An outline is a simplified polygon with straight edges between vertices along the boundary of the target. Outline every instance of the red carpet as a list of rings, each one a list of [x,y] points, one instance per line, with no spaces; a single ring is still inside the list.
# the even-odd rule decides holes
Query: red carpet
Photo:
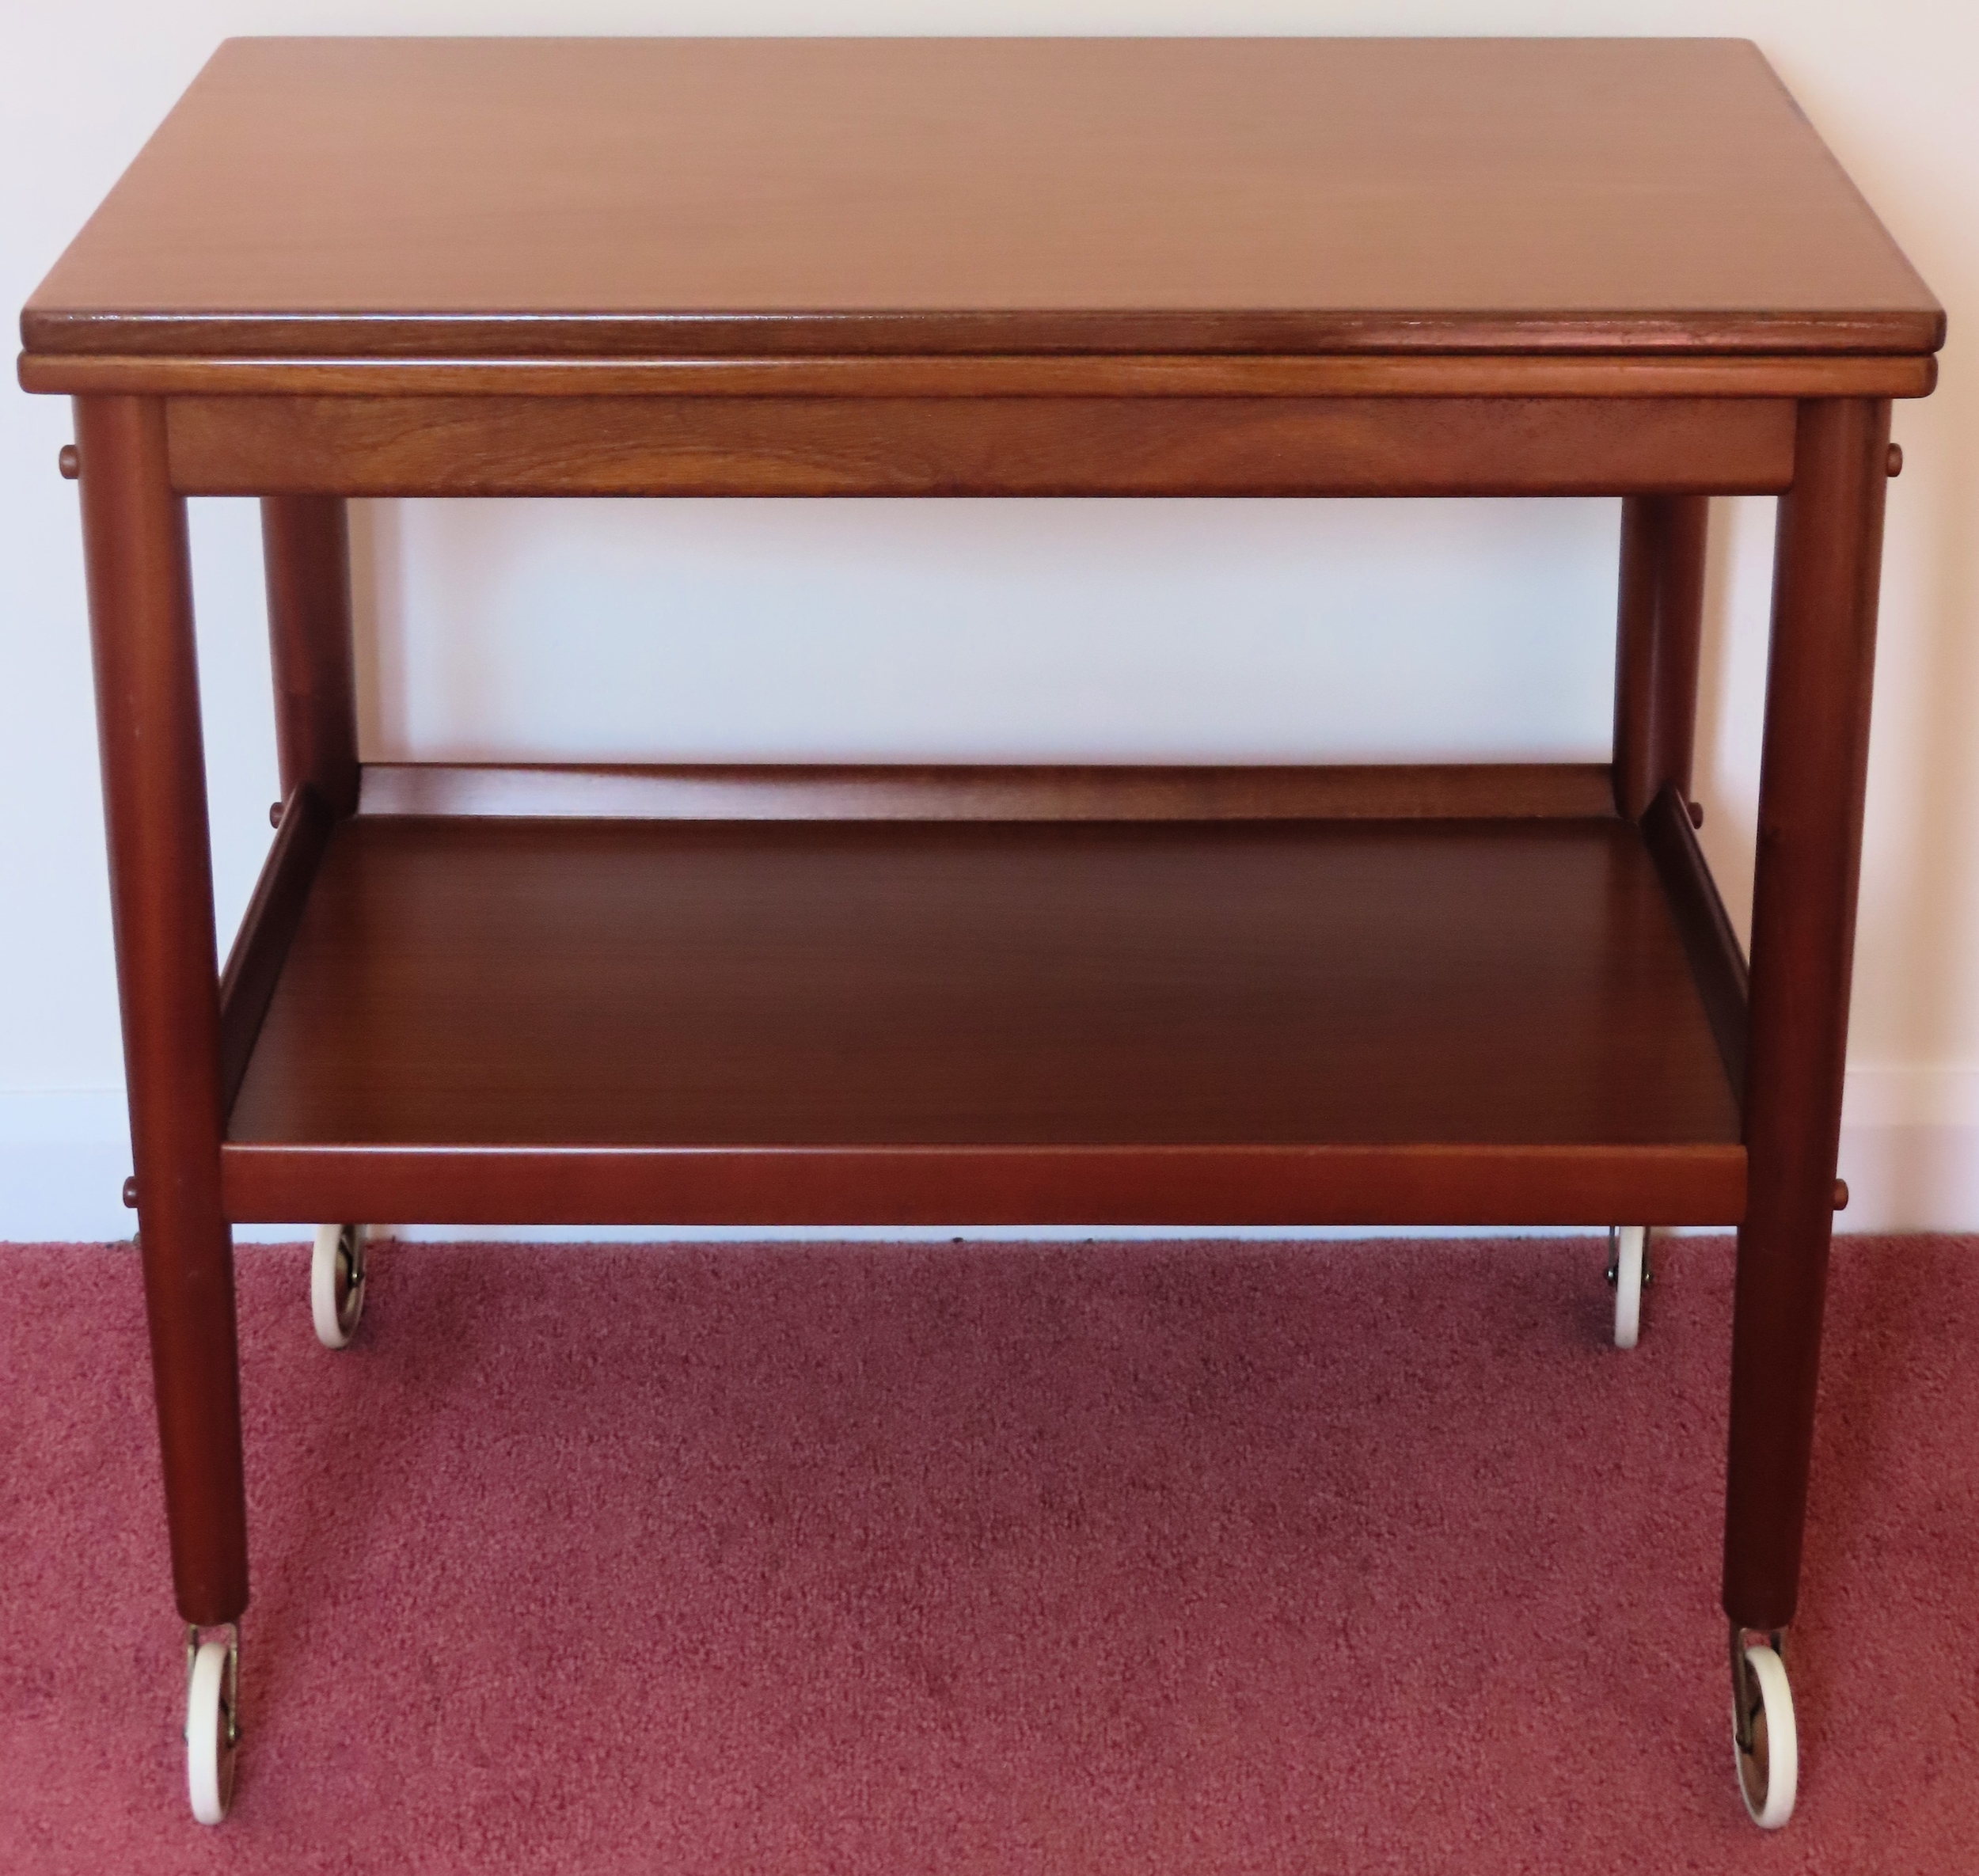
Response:
[[[1775,1839],[1747,1824],[1734,1787],[1717,1574],[1730,1258],[1723,1240],[1666,1245],[1637,1352],[1606,1348],[1601,1250],[1590,1243],[677,1249],[383,1247],[358,1344],[332,1354],[312,1339],[300,1248],[239,1254],[256,1597],[245,1625],[245,1745],[234,1817],[210,1832],[187,1816],[178,1730],[181,1698],[135,1257],[94,1246],[0,1250],[0,1869],[12,1872],[942,1871],[1944,1871],[1979,1867],[1979,1244],[1846,1240],[1837,1252],[1804,1604],[1792,1665],[1804,1746],[1800,1812]]]

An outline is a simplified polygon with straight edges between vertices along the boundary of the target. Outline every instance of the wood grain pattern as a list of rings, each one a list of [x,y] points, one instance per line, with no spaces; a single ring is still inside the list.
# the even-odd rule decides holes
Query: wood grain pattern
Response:
[[[1401,496],[1779,491],[1791,480],[1794,404],[1757,400],[1247,399],[374,398],[218,397],[173,399],[169,410],[174,485],[184,492],[381,496]]]
[[[363,767],[359,811],[367,815],[749,821],[1195,821],[1293,819],[1597,817],[1612,812],[1608,768],[1598,764],[1377,765],[1329,766],[935,765],[686,765],[617,766],[372,764]]]
[[[29,350],[188,355],[527,356],[887,351],[1932,351],[1942,338],[1942,313],[1752,45],[1723,40],[237,40],[224,44],[28,306],[22,330]]]
[[[1168,1170],[1232,1223],[1307,1203],[1315,1220],[1411,1210],[1407,1184],[1377,1197],[1385,1149],[1448,1161],[1426,1183],[1452,1221],[1497,1206],[1497,1223],[1557,1213],[1563,1198],[1533,1178],[1563,1149],[1644,1201],[1648,1217],[1721,1216],[1738,1174],[1739,1119],[1672,919],[1637,830],[1614,819],[1385,824],[726,824],[359,818],[335,833],[228,1126],[233,1146],[408,1159],[480,1156],[504,1203],[640,1203],[623,1218],[681,1217],[722,1192],[723,1217],[767,1217],[793,1190],[787,1155],[854,1156],[823,1189],[869,1222],[967,1200],[982,1218],[1028,1216],[1022,1180],[999,1202],[996,1180],[1041,1149],[1180,1153]],[[1309,1156],[1254,1196],[1185,1162],[1203,1149],[1281,1149]],[[553,1150],[571,1147],[640,1168],[581,1198]],[[1073,1202],[1078,1172],[1060,1161],[1031,1172],[1059,1204]],[[1127,1190],[1103,1154],[1081,1218]],[[765,1188],[742,1164],[693,1171],[708,1155],[761,1163]],[[903,1149],[921,1169],[898,1191],[886,1183]],[[529,1186],[511,1156],[545,1169],[541,1190]],[[1370,1149],[1329,1166],[1311,1149]]]
[[[647,396],[878,397],[1797,397],[1821,396],[1924,397],[1935,387],[1938,362],[1933,355],[1459,355],[869,356],[528,359],[198,358],[23,353],[17,363],[20,384],[29,392],[290,396]]]

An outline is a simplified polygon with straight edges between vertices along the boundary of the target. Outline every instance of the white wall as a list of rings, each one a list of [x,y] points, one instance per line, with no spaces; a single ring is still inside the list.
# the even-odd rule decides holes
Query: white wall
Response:
[[[1615,504],[371,504],[358,509],[364,742],[368,755],[1232,759],[1604,754],[1610,705]],[[0,104],[0,303],[15,309],[221,37],[280,32],[1651,32],[1749,35],[1759,41],[1952,314],[1941,392],[1896,414],[1908,467],[1891,494],[1844,1163],[1854,1225],[1979,1229],[1979,393],[1959,369],[1979,255],[1979,21],[1950,0],[997,0],[917,8],[895,0],[393,0],[74,1],[10,12]],[[74,490],[55,473],[68,409],[7,388],[0,410],[0,1237],[108,1236],[129,1229],[116,1191],[127,1168]],[[275,783],[256,519],[251,503],[192,504],[222,945],[260,866]],[[1717,504],[1703,729],[1706,845],[1742,918],[1757,775],[1772,504]]]

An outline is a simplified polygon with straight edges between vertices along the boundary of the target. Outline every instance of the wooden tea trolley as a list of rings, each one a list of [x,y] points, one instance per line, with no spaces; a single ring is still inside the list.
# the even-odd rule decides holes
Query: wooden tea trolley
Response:
[[[1739,1228],[1723,1589],[1741,1783],[1761,1824],[1791,1810],[1797,1760],[1781,1644],[1795,1607],[1840,1102],[1891,400],[1931,390],[1943,315],[1752,46],[1720,41],[268,41],[223,46],[25,308],[21,382],[74,397],[79,470],[142,1256],[179,1610],[189,1627],[189,1787],[203,1820],[226,1807],[247,1569],[230,1232],[231,1221],[1543,1225],[1616,1221],[1618,1339],[1631,1341],[1646,1226]],[[367,763],[355,734],[346,499],[415,496],[1430,496],[1479,494],[1623,497],[1615,744],[1612,764],[1305,768],[503,768]],[[223,970],[216,957],[184,503],[197,494],[262,498],[283,799],[268,864]],[[1780,497],[1749,974],[1695,839],[1689,793],[1708,496]],[[362,1228],[332,1222],[313,1266],[318,1331],[341,1343],[363,1299]]]

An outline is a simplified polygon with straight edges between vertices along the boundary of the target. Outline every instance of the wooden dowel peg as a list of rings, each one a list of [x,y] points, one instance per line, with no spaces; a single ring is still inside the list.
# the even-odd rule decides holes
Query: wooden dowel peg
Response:
[[[80,466],[79,452],[74,442],[63,446],[59,452],[58,461],[60,475],[65,479],[74,480],[79,476]]]
[[[1902,470],[1904,458],[1901,446],[1893,442],[1889,446],[1886,458],[1886,475],[1892,479],[1898,477]]]

